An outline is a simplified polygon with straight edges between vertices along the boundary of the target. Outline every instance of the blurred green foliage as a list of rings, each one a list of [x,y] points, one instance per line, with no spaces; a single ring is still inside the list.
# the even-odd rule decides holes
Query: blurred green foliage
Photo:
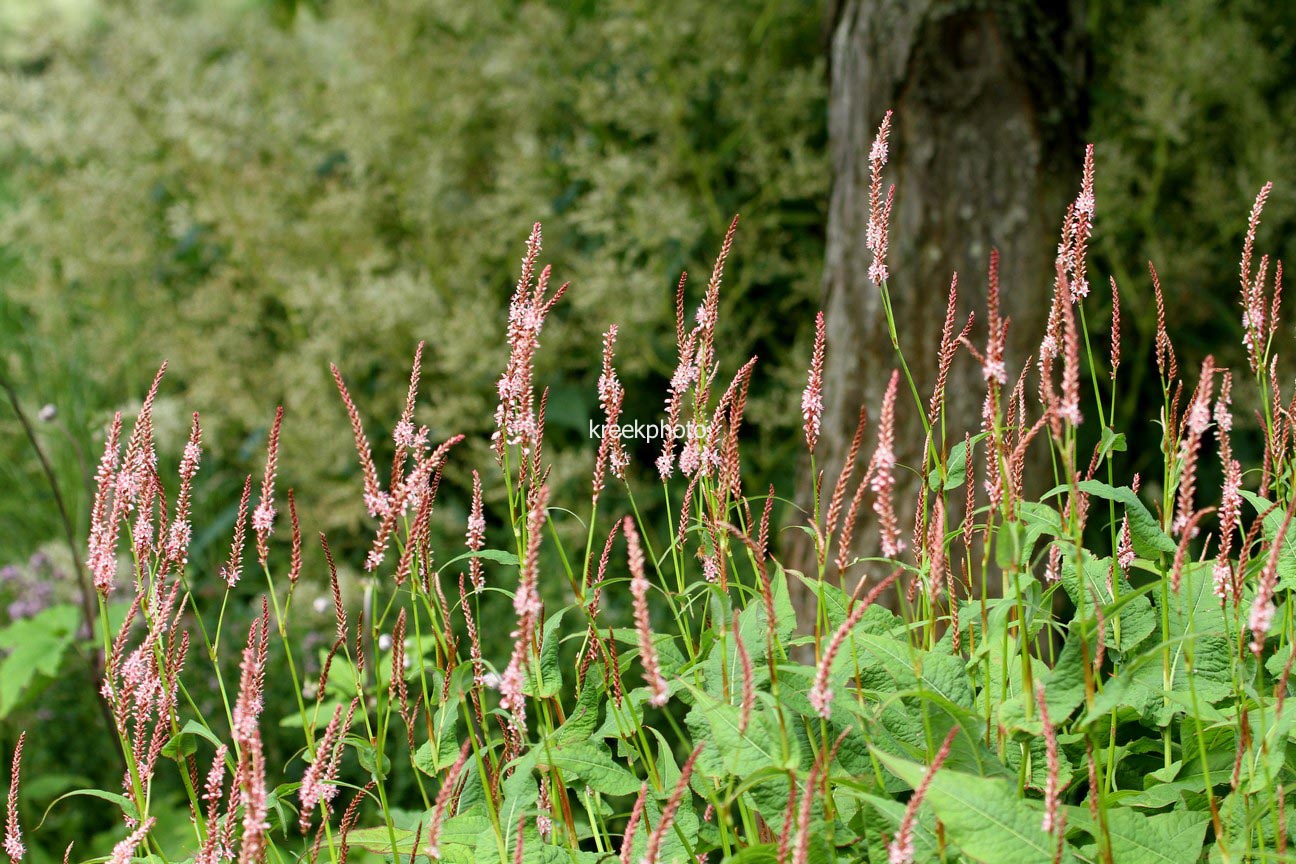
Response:
[[[816,295],[828,174],[824,156],[824,76],[818,41],[821,14],[815,2],[744,0],[706,8],[683,2],[468,4],[411,0],[301,7],[289,21],[279,5],[140,2],[99,5],[90,25],[48,43],[0,77],[0,167],[12,189],[0,220],[0,244],[16,259],[3,281],[13,327],[48,352],[10,366],[33,405],[78,397],[82,440],[143,390],[158,363],[170,361],[158,437],[178,450],[189,410],[200,410],[225,493],[254,463],[277,401],[287,405],[282,464],[301,497],[307,530],[356,529],[363,514],[347,422],[328,376],[329,361],[340,365],[376,437],[397,418],[415,343],[428,340],[420,420],[439,438],[467,432],[482,466],[502,361],[504,310],[531,221],[546,222],[546,262],[573,287],[545,334],[550,427],[556,442],[584,440],[598,411],[593,376],[601,331],[615,321],[621,328],[618,365],[632,395],[627,417],[655,418],[673,358],[674,284],[683,268],[705,273],[730,217],[745,216],[727,292],[730,357],[760,353],[770,359],[751,415],[776,425],[794,422],[796,401],[785,398],[798,361],[784,350]],[[586,483],[590,451],[557,460],[556,481]],[[14,508],[13,522],[34,543],[51,531]],[[27,551],[21,536],[0,545],[0,558]],[[56,378],[55,386],[38,387],[37,374]]]

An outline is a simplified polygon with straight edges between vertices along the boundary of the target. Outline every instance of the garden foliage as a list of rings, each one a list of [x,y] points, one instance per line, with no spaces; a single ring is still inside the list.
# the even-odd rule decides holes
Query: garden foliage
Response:
[[[1163,324],[1152,357],[1122,357],[1119,312],[1104,346],[1087,338],[1086,312],[1102,286],[1118,311],[1120,290],[1090,270],[1086,250],[1097,208],[1091,150],[1079,193],[1064,218],[1048,327],[1025,369],[1005,369],[995,259],[991,264],[986,340],[974,343],[951,309],[936,357],[906,357],[897,332],[897,370],[840,477],[825,477],[804,525],[819,549],[815,573],[786,570],[770,550],[772,490],[748,487],[742,466],[746,399],[756,362],[732,357],[719,337],[721,284],[737,220],[700,292],[681,282],[676,307],[677,360],[662,414],[687,429],[642,461],[612,435],[598,440],[589,487],[571,500],[554,496],[545,441],[548,388],[536,365],[543,326],[569,298],[541,261],[541,227],[533,228],[512,299],[492,433],[476,449],[416,422],[421,344],[402,409],[387,434],[395,459],[379,466],[344,368],[332,370],[361,466],[353,490],[373,520],[362,598],[344,598],[325,534],[310,538],[278,479],[280,431],[295,422],[291,410],[274,415],[262,476],[244,481],[228,556],[217,573],[188,564],[192,497],[202,481],[202,419],[194,414],[175,483],[157,471],[153,409],[167,382],[160,371],[133,424],[116,418],[98,470],[88,555],[106,669],[101,688],[124,767],[120,788],[71,792],[50,809],[108,802],[122,818],[113,849],[73,845],[71,859],[259,862],[375,855],[399,860],[629,862],[1021,861],[1158,862],[1287,860],[1295,710],[1285,705],[1296,651],[1295,410],[1274,371],[1281,342],[1281,266],[1254,247],[1269,185],[1254,200],[1238,277],[1245,360],[1238,370],[1182,367]],[[1131,363],[1154,365],[1163,390],[1159,476],[1121,477],[1122,431],[1110,397],[1100,378],[1119,382]],[[941,387],[926,395],[909,386],[911,363],[947,368],[960,350],[981,362],[986,390],[979,428],[951,428]],[[443,472],[479,453],[462,543],[436,543],[430,525]],[[328,580],[337,630],[312,675],[293,628],[303,587]],[[1246,387],[1262,407],[1263,461],[1243,468],[1231,447],[1233,395]],[[632,420],[618,370],[621,328],[606,330],[596,401],[609,426]],[[40,837],[38,812],[22,803],[22,740],[16,748],[4,848],[15,861]],[[822,408],[824,344],[820,320],[802,398],[804,442],[813,460]],[[899,412],[918,412],[928,432],[923,465],[896,465],[893,428]],[[843,554],[864,507],[875,513],[886,558],[853,560]],[[888,310],[886,206],[875,206],[867,238]],[[252,583],[261,595],[247,633],[226,626],[225,603]],[[646,521],[627,477],[658,479],[664,522]],[[300,748],[286,766],[266,760],[265,735],[289,729]],[[889,115],[873,148],[873,201],[883,203]],[[1054,488],[1026,498],[1033,452],[1047,452]],[[509,514],[497,548],[481,497],[496,486]],[[919,471],[920,500],[894,501],[895,471]],[[816,602],[799,620],[787,593],[793,579],[809,584]],[[295,706],[282,717],[266,713],[266,693],[290,687]],[[321,573],[303,567],[302,548],[318,541],[328,563]],[[510,630],[507,651],[483,650],[482,632]],[[482,615],[489,595],[512,599],[505,618]],[[1076,442],[1081,426],[1097,426],[1101,443],[1087,453]],[[1220,490],[1203,483],[1206,463],[1220,463]],[[242,652],[236,677],[213,659]]]

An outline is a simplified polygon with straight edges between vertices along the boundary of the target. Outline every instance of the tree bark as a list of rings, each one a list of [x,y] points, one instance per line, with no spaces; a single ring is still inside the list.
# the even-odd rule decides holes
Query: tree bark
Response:
[[[869,150],[885,111],[894,110],[889,162],[883,180],[897,186],[890,230],[889,285],[901,346],[925,403],[936,378],[936,358],[951,276],[959,273],[959,327],[973,308],[983,326],[990,249],[999,249],[1002,310],[1010,318],[1008,368],[1014,371],[1039,341],[1047,314],[1057,237],[1067,203],[1078,188],[1082,153],[1084,58],[1080,0],[1055,0],[1041,4],[928,0],[845,0],[831,15],[829,131],[834,183],[829,214],[823,300],[827,332],[824,428],[815,459],[824,476],[823,497],[829,496],[848,449],[861,405],[868,407],[870,424],[859,459],[865,463],[872,451],[882,393],[897,358],[890,342],[879,290],[867,277],[872,256],[864,241],[869,215]],[[962,351],[950,373],[947,398],[951,447],[962,439],[964,429],[976,431],[985,390],[978,363]],[[919,411],[902,380],[897,400],[896,455],[901,465],[919,466],[924,438]],[[918,487],[913,471],[897,470],[896,503],[906,540],[914,519]],[[878,531],[866,503],[853,542],[853,555],[877,555]],[[804,532],[789,532],[796,537],[785,555],[789,567],[815,573],[813,546]],[[813,492],[806,481],[799,502],[809,510]],[[847,578],[849,589],[868,567],[859,564]],[[797,606],[809,609],[810,594],[800,591]],[[984,329],[979,325],[971,338],[983,345]]]

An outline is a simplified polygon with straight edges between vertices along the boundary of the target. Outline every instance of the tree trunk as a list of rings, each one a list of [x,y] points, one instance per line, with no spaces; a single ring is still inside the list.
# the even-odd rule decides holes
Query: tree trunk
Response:
[[[872,451],[882,391],[897,360],[888,335],[879,289],[867,278],[872,256],[864,243],[869,215],[869,150],[885,111],[895,110],[885,181],[896,185],[887,279],[901,345],[925,403],[935,381],[937,352],[951,277],[959,273],[959,327],[973,308],[983,326],[990,249],[999,249],[1003,314],[1010,316],[1008,368],[1014,371],[1039,341],[1048,310],[1057,237],[1067,202],[1077,191],[1080,177],[1083,77],[1082,17],[1079,0],[1056,0],[1040,4],[927,0],[845,0],[832,14],[829,134],[834,181],[828,224],[824,292],[827,339],[823,433],[816,455],[826,499],[841,469],[862,405],[868,408],[871,423],[859,458],[865,463]],[[984,385],[977,362],[962,351],[950,373],[947,395],[952,446],[978,427]],[[900,465],[920,466],[924,436],[918,410],[903,380],[897,400],[896,454]],[[895,496],[906,541],[916,511],[917,483],[913,471],[898,469]],[[816,562],[807,534],[790,531],[795,537],[785,556],[789,566],[813,575]],[[855,532],[854,555],[877,555],[878,533],[867,504]],[[852,589],[859,575],[886,576],[859,564],[846,579]],[[805,482],[799,502],[808,509],[813,493]],[[808,611],[809,593],[800,591],[797,607]],[[978,326],[972,339],[983,345],[984,329]]]

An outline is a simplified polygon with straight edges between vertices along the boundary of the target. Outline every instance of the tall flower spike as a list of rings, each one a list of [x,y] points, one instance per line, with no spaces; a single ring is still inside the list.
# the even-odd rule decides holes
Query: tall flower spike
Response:
[[[831,703],[835,697],[828,680],[834,660],[842,645],[867,610],[885,590],[889,588],[897,579],[900,571],[896,571],[875,586],[863,600],[856,605],[834,634],[819,663],[814,682],[808,697],[816,711],[823,719],[829,719],[831,715]]]
[[[472,748],[472,740],[466,740],[462,746],[458,758],[449,770],[438,792],[434,805],[426,848],[428,856],[433,860],[440,860],[439,838],[445,815],[458,786],[459,779]]]
[[[1000,309],[999,253],[997,248],[991,250],[988,271],[988,320],[986,349],[982,366],[982,375],[985,380],[1003,386],[1007,380],[1007,376],[1004,356],[1006,333],[1006,325],[1001,316]]]
[[[885,261],[888,247],[888,228],[894,196],[895,186],[890,186],[885,203],[881,200],[882,170],[887,163],[889,154],[888,142],[891,125],[892,112],[888,110],[884,116],[870,150],[869,160],[870,164],[869,217],[866,236],[866,246],[873,254],[873,260],[869,268],[869,279],[880,286],[889,276]]]
[[[603,346],[602,370],[598,382],[599,401],[604,413],[605,424],[599,442],[592,484],[592,499],[596,504],[604,487],[605,474],[609,466],[614,477],[622,480],[629,460],[619,435],[615,433],[622,409],[625,393],[613,366],[613,360],[618,328],[612,324],[604,335]]]
[[[878,442],[870,466],[871,488],[875,495],[874,511],[879,517],[882,551],[886,557],[896,557],[904,548],[905,543],[901,540],[893,499],[896,458],[894,450],[895,422],[895,406],[898,383],[898,371],[893,371],[884,396],[879,427]]]
[[[644,856],[642,860],[643,864],[657,864],[661,842],[672,827],[676,815],[684,797],[689,791],[689,782],[697,759],[705,744],[698,744],[680,769],[680,775],[672,794],[663,808],[657,826],[649,837]]]
[[[652,636],[647,599],[650,584],[645,573],[645,559],[638,532],[634,525],[632,517],[627,516],[623,521],[623,531],[626,537],[629,566],[632,576],[630,587],[633,598],[634,615],[639,644],[641,663],[643,667],[645,678],[651,692],[649,703],[655,707],[662,707],[669,701],[670,693],[661,673],[659,662]]]
[[[551,270],[546,266],[533,281],[534,270],[541,248],[541,225],[535,222],[527,244],[527,252],[523,259],[521,274],[510,303],[507,336],[510,352],[506,367],[498,382],[497,389],[500,400],[495,417],[497,427],[494,437],[497,458],[502,464],[506,448],[511,445],[519,445],[525,455],[533,452],[538,443],[539,427],[536,414],[533,375],[533,360],[539,345],[539,336],[547,315],[569,286],[564,284],[551,295],[546,297]]]
[[[1252,632],[1251,651],[1259,658],[1262,654],[1265,642],[1276,611],[1273,598],[1277,583],[1278,560],[1296,507],[1296,500],[1287,510],[1284,520],[1271,545],[1269,555],[1261,572],[1249,617],[1248,627]]]
[[[486,525],[483,506],[481,478],[475,469],[473,475],[473,487],[471,508],[467,523],[466,544],[470,551],[476,552],[484,548]],[[480,558],[474,556],[470,561],[470,580],[475,592],[481,592],[485,588],[483,568]]]
[[[1063,334],[1064,342],[1062,396],[1058,411],[1059,417],[1074,426],[1079,426],[1083,420],[1080,408],[1079,378],[1080,374],[1080,340],[1074,310],[1071,304],[1063,304]]]
[[[1056,732],[1049,718],[1043,685],[1037,681],[1035,687],[1036,703],[1039,709],[1044,732],[1046,752],[1047,772],[1045,795],[1045,810],[1042,821],[1041,830],[1048,834],[1060,826],[1058,822],[1059,810],[1059,777],[1060,765]]]
[[[371,517],[381,517],[387,514],[387,496],[380,488],[370,446],[364,431],[362,420],[338,368],[335,364],[330,364],[330,369],[348,415],[358,455],[363,479],[364,499],[367,511]]]
[[[412,423],[416,403],[421,372],[422,357],[426,342],[420,341],[417,346],[411,369],[406,401],[402,413],[401,418],[393,429],[393,440],[396,447],[389,484],[393,489],[400,483],[407,456],[411,450],[416,459],[421,456],[421,446],[426,442]]]
[[[279,406],[268,436],[267,455],[259,502],[252,516],[252,523],[256,536],[259,562],[263,568],[267,565],[268,553],[268,539],[271,533],[276,513],[274,506],[274,488],[277,471],[277,461],[280,432],[284,411],[283,407]]]
[[[519,578],[519,584],[514,597],[514,606],[517,617],[517,625],[511,635],[514,640],[513,653],[500,683],[501,707],[514,713],[514,729],[521,729],[525,721],[525,696],[523,691],[525,680],[525,670],[529,662],[537,619],[541,606],[537,589],[539,553],[543,530],[547,515],[548,488],[541,485],[530,502],[527,523],[527,547]]]
[[[13,753],[10,782],[7,798],[5,834],[3,848],[13,863],[22,860],[26,850],[22,842],[22,835],[18,820],[17,807],[22,753],[25,740],[25,732],[21,732]]]
[[[242,571],[242,559],[245,537],[248,505],[251,491],[252,475],[247,475],[245,482],[236,519],[234,536],[231,545],[230,557],[221,571],[221,576],[229,588],[235,587],[241,577]]]
[[[620,864],[630,864],[634,837],[639,822],[643,814],[648,790],[648,786],[646,782],[641,785],[640,791],[633,806],[623,834],[620,855]]]
[[[189,521],[192,490],[192,482],[198,470],[201,457],[201,431],[199,415],[196,411],[192,416],[192,423],[190,436],[184,448],[179,469],[181,484],[175,507],[175,514],[170,526],[163,550],[167,560],[178,565],[186,564],[188,547],[192,536],[192,527]]]
[[[1262,212],[1272,188],[1272,183],[1266,182],[1257,195],[1250,213],[1239,270],[1243,316],[1244,342],[1248,349],[1250,362],[1253,373],[1257,373],[1262,362],[1260,355],[1260,343],[1264,334],[1263,319],[1265,308],[1263,293],[1263,276],[1258,274],[1253,282],[1251,268],[1256,235]]]
[[[949,754],[952,742],[959,730],[957,726],[950,731],[908,803],[903,816],[897,833],[888,846],[888,864],[911,864],[914,854],[913,841],[913,827],[918,811],[934,777]]]
[[[1069,207],[1062,231],[1062,237],[1058,250],[1058,285],[1069,285],[1071,302],[1078,302],[1089,293],[1086,271],[1087,248],[1095,209],[1094,184],[1094,149],[1091,143],[1086,148],[1081,189],[1073,204]]]
[[[122,425],[122,414],[117,412],[108,432],[102,457],[96,475],[96,492],[91,512],[87,565],[92,575],[95,588],[105,598],[115,583],[117,565],[116,554],[120,524],[120,515],[113,492],[114,482],[120,458],[120,437]]]
[[[1186,532],[1193,513],[1193,502],[1195,490],[1197,462],[1203,436],[1210,424],[1215,371],[1212,356],[1207,356],[1203,362],[1199,381],[1190,405],[1186,425],[1186,434],[1181,441],[1178,456],[1181,464],[1180,477],[1177,493],[1177,505],[1172,530],[1181,535]],[[1187,536],[1195,536],[1195,528]]]
[[[821,422],[824,409],[823,392],[823,378],[825,354],[825,324],[823,312],[819,311],[816,317],[815,333],[812,357],[807,383],[802,398],[802,412],[808,449],[813,455],[821,430]]]
[[[314,760],[303,775],[298,794],[301,802],[299,826],[303,834],[309,830],[311,815],[317,806],[323,805],[327,814],[330,803],[337,793],[334,752],[340,746],[342,737],[346,735],[346,729],[341,726],[343,705],[337,704],[331,719],[317,745]]]

